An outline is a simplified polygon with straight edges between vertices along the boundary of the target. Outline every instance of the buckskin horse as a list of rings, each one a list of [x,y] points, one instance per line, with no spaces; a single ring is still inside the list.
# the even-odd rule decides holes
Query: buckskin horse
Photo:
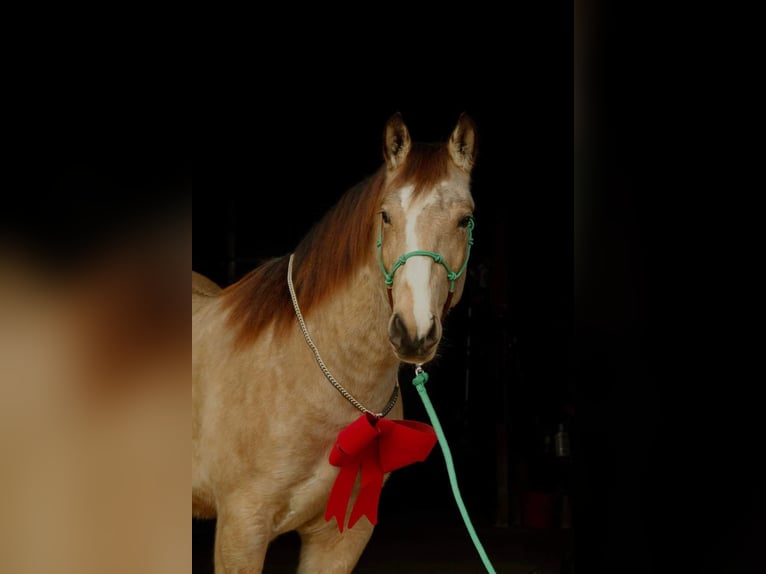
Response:
[[[299,572],[305,574],[351,573],[373,533],[378,499],[367,501],[367,509],[345,511],[349,492],[332,511],[327,501],[344,474],[340,463],[327,460],[344,456],[341,432],[359,422],[368,432],[399,431],[403,410],[399,398],[398,373],[401,363],[424,364],[433,359],[439,346],[445,315],[461,298],[472,237],[474,203],[471,192],[471,174],[476,155],[476,124],[463,113],[446,142],[422,143],[413,141],[400,113],[385,123],[381,168],[343,194],[288,255],[269,259],[225,289],[192,271],[193,376],[192,463],[192,505],[194,518],[217,518],[214,556],[216,572],[261,572],[269,543],[283,532],[297,531],[301,538]],[[365,486],[354,471],[344,478],[358,499]],[[380,464],[384,474],[411,461]]]

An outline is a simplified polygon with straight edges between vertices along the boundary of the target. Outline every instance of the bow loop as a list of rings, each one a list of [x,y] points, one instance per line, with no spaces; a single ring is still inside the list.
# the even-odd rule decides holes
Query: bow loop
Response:
[[[379,422],[380,434],[380,461],[383,472],[390,472],[417,462],[424,462],[437,442],[437,437],[434,430],[430,425],[416,421],[401,420],[395,421],[383,419]]]
[[[342,466],[351,463],[357,459],[358,455],[374,441],[378,438],[379,431],[377,427],[378,418],[368,413],[367,412],[345,428],[339,433],[334,446],[330,454],[330,463],[334,466]]]

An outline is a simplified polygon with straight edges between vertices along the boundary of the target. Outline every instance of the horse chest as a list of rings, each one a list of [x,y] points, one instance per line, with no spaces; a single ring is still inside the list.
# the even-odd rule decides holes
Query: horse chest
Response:
[[[280,533],[295,529],[309,520],[324,512],[328,497],[337,474],[337,469],[329,465],[325,459],[313,466],[310,472],[306,473],[291,484],[275,492],[276,498],[273,508],[273,515],[272,520],[275,532]]]

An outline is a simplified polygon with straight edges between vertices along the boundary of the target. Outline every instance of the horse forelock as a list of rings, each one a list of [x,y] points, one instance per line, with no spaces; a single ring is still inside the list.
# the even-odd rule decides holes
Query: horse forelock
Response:
[[[401,168],[397,170],[389,186],[393,188],[400,188],[411,185],[413,198],[426,190],[434,188],[440,183],[449,177],[451,161],[446,144],[413,143],[412,148]]]

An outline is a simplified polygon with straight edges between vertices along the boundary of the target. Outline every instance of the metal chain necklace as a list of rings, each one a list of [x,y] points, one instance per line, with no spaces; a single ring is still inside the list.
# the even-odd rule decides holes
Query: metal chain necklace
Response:
[[[338,390],[341,395],[355,407],[363,413],[368,413],[379,418],[385,417],[391,410],[397,402],[399,394],[399,386],[397,381],[390,399],[388,403],[382,412],[376,413],[366,408],[356,399],[334,378],[325,365],[316,346],[310,336],[301,312],[299,308],[292,280],[292,274],[293,254],[291,254],[289,259],[287,277],[288,286],[295,312],[305,339],[308,345],[312,351],[319,366],[325,376],[332,385]]]

